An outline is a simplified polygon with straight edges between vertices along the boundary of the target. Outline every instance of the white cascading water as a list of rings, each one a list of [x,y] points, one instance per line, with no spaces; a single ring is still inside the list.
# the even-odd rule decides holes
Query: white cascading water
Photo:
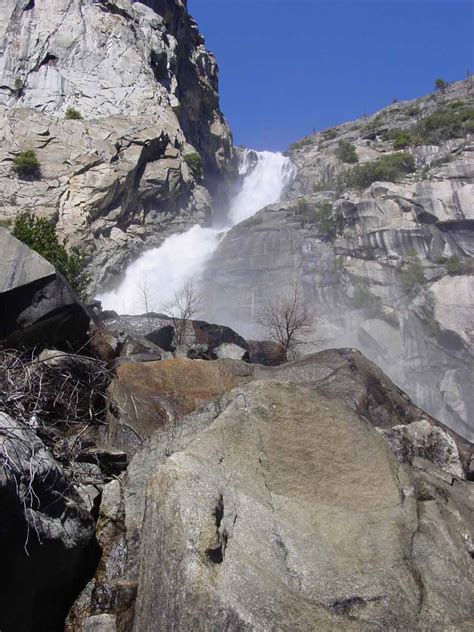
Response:
[[[244,178],[241,189],[231,204],[226,225],[221,228],[204,228],[196,224],[185,233],[173,235],[166,239],[160,247],[149,250],[128,266],[124,279],[117,289],[97,296],[105,309],[115,310],[119,313],[140,314],[146,311],[158,311],[173,299],[174,294],[178,291],[190,280],[198,282],[206,264],[216,249],[220,240],[227,231],[237,224],[249,218],[262,208],[279,200],[285,187],[294,176],[295,169],[289,159],[278,153],[245,150],[240,158],[239,172]]]

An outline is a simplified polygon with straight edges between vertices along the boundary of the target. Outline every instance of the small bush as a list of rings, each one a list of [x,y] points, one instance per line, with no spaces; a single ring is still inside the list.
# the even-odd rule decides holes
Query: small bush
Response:
[[[410,105],[406,110],[406,114],[411,117],[412,117],[416,116],[420,114],[420,109],[419,107],[415,105]]]
[[[14,82],[14,86],[17,96],[20,96],[22,92],[24,86],[24,82],[23,81],[20,77],[16,77]]]
[[[68,107],[65,113],[65,118],[71,120],[80,120],[82,119],[82,115],[79,111],[72,107]]]
[[[355,146],[347,141],[341,140],[338,147],[336,151],[336,155],[342,162],[347,163],[354,163],[358,162],[358,158]]]
[[[202,162],[200,154],[196,152],[191,153],[184,156],[184,160],[190,168],[195,178],[200,179],[203,177],[203,171]]]
[[[358,188],[368,188],[373,182],[380,181],[396,181],[401,177],[414,171],[416,167],[414,159],[412,155],[405,153],[399,153],[382,156],[374,161],[361,165],[355,167],[349,171],[345,178],[347,186]]]
[[[297,141],[289,146],[289,151],[294,151],[313,144],[313,142],[312,138],[308,137]]]
[[[87,288],[90,282],[90,277],[85,271],[85,254],[80,248],[73,248],[69,254],[64,245],[60,243],[55,228],[47,219],[34,216],[28,213],[22,213],[16,218],[12,234],[18,239],[37,252],[52,264],[68,281],[81,298],[86,298]]]
[[[396,150],[400,150],[405,148],[412,144],[412,139],[410,133],[406,131],[401,131],[395,136],[393,144],[393,148]]]
[[[13,160],[13,170],[21,177],[33,177],[37,178],[41,176],[40,169],[40,164],[38,158],[33,150],[25,150],[16,155]]]
[[[332,204],[328,203],[322,203],[316,206],[315,218],[319,225],[319,229],[323,236],[331,240],[336,237],[338,230],[337,222],[334,216]]]
[[[435,82],[435,86],[436,90],[444,94],[449,84],[445,80],[441,78],[437,78]]]
[[[337,136],[337,130],[333,128],[331,128],[322,132],[322,136],[324,141],[334,140]]]
[[[446,262],[446,268],[447,272],[450,276],[454,276],[466,274],[471,274],[474,270],[474,263],[472,259],[462,259],[454,255],[449,258]]]
[[[447,107],[443,107],[438,109],[430,115],[425,117],[415,126],[414,130],[420,137],[424,144],[438,144],[443,141],[455,138],[460,138],[464,136],[472,130],[474,126],[474,109],[467,107],[451,109]]]
[[[401,274],[401,280],[404,287],[407,292],[412,293],[425,282],[425,278],[422,265],[417,254],[414,250],[408,252],[409,260],[403,267]]]

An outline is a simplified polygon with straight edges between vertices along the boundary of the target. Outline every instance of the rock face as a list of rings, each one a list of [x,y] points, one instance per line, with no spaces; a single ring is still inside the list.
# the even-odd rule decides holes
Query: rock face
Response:
[[[0,250],[2,254],[0,265],[0,341],[4,340],[7,346],[32,348],[37,345],[79,346],[85,342],[90,320],[89,314],[80,303],[77,296],[66,282],[45,259],[12,236],[6,229],[0,227]]]
[[[58,230],[70,245],[80,244],[89,251],[94,263],[91,267],[96,285],[121,271],[122,265],[146,247],[157,245],[168,235],[210,218],[212,197],[221,203],[226,177],[231,172],[233,151],[230,132],[219,108],[215,57],[205,49],[204,41],[182,0],[134,2],[127,0],[94,1],[89,0],[30,2],[19,0],[1,0],[2,25],[0,29],[0,141],[1,221],[8,222],[22,209],[57,219]],[[35,151],[41,165],[40,179],[22,179],[12,175],[12,161],[16,153],[28,149]],[[183,157],[199,152],[204,176]],[[67,119],[66,109],[72,108],[83,118]]]
[[[189,415],[155,416],[156,430],[141,442],[121,482],[106,487],[100,513],[99,541],[106,552],[98,572],[74,606],[67,630],[87,630],[102,622],[116,632],[174,630],[328,630],[467,630],[474,615],[472,585],[472,488],[472,446],[421,411],[378,368],[353,349],[328,350],[278,367],[265,367],[236,360],[196,361],[177,359],[144,365],[131,371],[153,372],[163,383],[188,384]],[[201,393],[207,382],[203,372],[214,376],[209,384],[220,385],[222,394],[214,400],[211,390],[191,403],[193,381],[198,373]],[[166,406],[167,388],[157,386],[148,393],[148,402],[178,411],[176,403]],[[178,398],[185,403],[185,390]]]
[[[265,334],[256,323],[263,304],[279,293],[286,293],[295,281],[317,316],[306,350],[339,346],[357,347],[387,372],[420,406],[468,438],[474,439],[474,402],[470,386],[474,379],[473,266],[474,186],[473,137],[467,128],[459,128],[457,137],[439,141],[426,134],[427,122],[437,131],[441,120],[450,121],[461,111],[473,113],[474,89],[469,81],[451,85],[446,95],[431,95],[413,102],[395,104],[371,117],[348,123],[297,142],[289,152],[298,172],[285,201],[262,210],[257,215],[233,228],[224,238],[208,266],[204,290],[209,318],[233,327],[247,338]],[[416,129],[419,125],[431,144],[416,136],[412,146],[403,149],[415,160],[415,171],[400,178],[374,182],[364,189],[343,183],[344,176],[353,166],[337,157],[341,140],[354,145],[360,166],[368,166],[377,158],[400,155],[401,151],[394,151],[394,142],[402,129]]]
[[[64,619],[76,596],[94,573],[100,553],[95,538],[95,525],[92,517],[72,482],[32,429],[0,412],[0,501],[2,517],[0,532],[0,547],[3,571],[0,588],[0,625],[3,632],[29,632],[33,630],[59,632],[64,629]]]
[[[195,630],[326,630],[431,629],[435,626],[467,625],[473,618],[472,562],[464,541],[471,516],[467,483],[456,483],[456,491],[446,502],[437,497],[450,488],[420,464],[412,470],[399,465],[381,437],[345,405],[298,386],[270,381],[254,383],[232,393],[229,405],[196,440],[157,469],[148,487],[138,599],[134,630],[148,632],[160,629]],[[422,483],[433,490],[427,502],[419,496]],[[449,547],[439,547],[445,537]],[[455,594],[447,586],[456,586]]]

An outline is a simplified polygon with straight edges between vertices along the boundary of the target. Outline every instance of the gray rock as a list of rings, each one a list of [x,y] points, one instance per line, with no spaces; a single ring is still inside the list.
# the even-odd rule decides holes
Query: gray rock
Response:
[[[464,478],[464,472],[460,460],[456,444],[452,437],[439,428],[435,427],[426,420],[422,419],[407,425],[393,427],[389,430],[381,430],[385,439],[395,453],[400,462],[411,462],[414,457],[423,457],[431,461],[442,470],[460,478]]]
[[[93,259],[90,269],[96,284],[110,282],[124,264],[144,249],[159,245],[169,235],[205,221],[211,214],[211,196],[222,198],[223,188],[215,184],[218,176],[224,181],[233,170],[231,133],[220,111],[217,90],[217,65],[183,2],[133,2],[129,0],[112,0],[105,2],[47,0],[23,10],[23,0],[3,0],[1,7],[3,27],[0,31],[0,140],[1,220],[11,220],[21,209],[58,219],[57,230],[73,244],[85,247]],[[32,181],[11,177],[13,155],[24,149],[34,149],[41,164],[41,180]],[[193,151],[200,153],[205,176],[203,181],[192,172],[183,157]],[[70,106],[81,114],[81,120],[70,120],[64,117]]]
[[[70,605],[94,573],[99,555],[95,534],[94,521],[85,504],[61,466],[53,457],[33,431],[0,412],[0,489],[2,520],[0,532],[0,548],[4,573],[0,585],[0,628],[5,632],[61,629]]]
[[[466,482],[454,491],[428,468],[420,470],[399,464],[375,431],[341,401],[329,400],[308,388],[280,382],[257,382],[233,391],[227,404],[211,425],[181,451],[157,468],[148,485],[137,604],[134,630],[181,629],[205,630],[228,629],[253,630],[374,630],[382,629],[425,630],[472,621],[474,602],[472,564],[464,542],[471,529],[469,514],[473,507]],[[432,502],[425,502],[427,485],[431,486]]]
[[[239,346],[232,343],[225,343],[214,349],[214,352],[218,359],[225,359],[244,360],[248,359],[249,354],[247,350]]]
[[[83,628],[82,627],[83,632],[116,632],[117,629],[116,624],[116,618],[112,615],[103,614],[87,618],[84,623]]]
[[[4,255],[0,264],[0,311],[2,315],[0,323],[0,340],[5,339],[8,346],[29,348],[39,345],[51,345],[56,346],[67,343],[71,347],[75,345],[79,346],[85,342],[90,321],[90,316],[80,302],[78,297],[64,279],[45,259],[12,236],[6,229],[0,227],[0,249]]]
[[[248,483],[254,477],[258,490],[262,485],[259,472],[270,467],[262,456],[262,466],[254,456],[261,449],[261,441],[254,432],[260,423],[267,424],[269,438],[280,441],[282,451],[287,450],[274,466],[288,469],[288,476],[292,475],[295,489],[307,486],[310,491],[312,477],[318,477],[313,489],[329,489],[335,471],[341,470],[363,490],[362,495],[351,486],[354,503],[370,494],[373,463],[373,447],[392,473],[388,478],[399,490],[400,505],[392,510],[400,513],[400,539],[391,539],[386,545],[390,555],[406,556],[405,569],[411,566],[410,545],[406,542],[416,525],[404,523],[405,517],[414,515],[410,504],[418,495],[420,514],[428,497],[436,498],[445,503],[449,495],[449,530],[455,524],[462,539],[456,543],[456,552],[468,550],[470,531],[455,515],[460,506],[465,513],[465,486],[460,476],[453,476],[438,466],[461,464],[469,477],[473,447],[429,417],[423,423],[424,437],[430,437],[431,442],[418,440],[419,450],[413,450],[403,464],[397,464],[397,449],[392,456],[376,431],[380,427],[395,434],[406,431],[409,436],[422,437],[417,427],[424,413],[374,365],[355,350],[329,350],[274,367],[261,366],[233,360],[202,362],[182,359],[123,369],[114,388],[113,396],[122,412],[122,432],[133,429],[141,435],[140,446],[133,447],[136,452],[121,483],[106,486],[100,514],[117,527],[108,531],[108,553],[104,553],[103,560],[109,570],[106,576],[99,570],[93,583],[83,593],[74,608],[74,612],[81,608],[86,615],[102,612],[116,614],[118,632],[128,632],[133,627],[134,611],[138,629],[156,629],[143,604],[154,600],[155,580],[150,583],[146,577],[139,591],[139,605],[135,604],[141,556],[149,573],[155,574],[155,562],[169,541],[158,531],[155,516],[152,523],[144,519],[146,505],[155,508],[159,500],[152,494],[146,502],[145,493],[149,480],[155,488],[162,464],[167,472],[188,455],[189,449],[201,465],[190,465],[184,474],[179,470],[178,486],[182,486],[192,498],[180,500],[181,492],[177,489],[172,502],[176,512],[183,510],[199,531],[203,524],[202,537],[209,536],[212,546],[211,555],[219,556],[219,544],[213,512],[216,505],[208,506],[210,495],[213,503],[220,498],[214,495],[217,481],[225,506],[221,535],[225,526],[229,533],[239,529],[239,519],[228,530],[228,524],[234,520],[229,510],[240,498],[237,492],[242,481]],[[265,569],[272,557],[265,557],[272,546],[278,553],[278,575],[259,575],[257,571],[249,577],[243,563],[229,581],[225,580],[226,555],[231,554],[233,543],[230,537],[222,564],[213,563],[206,554],[196,560],[197,582],[203,582],[198,598],[182,577],[172,588],[164,586],[163,590],[171,599],[170,592],[179,597],[181,589],[186,591],[186,612],[192,611],[196,602],[202,605],[208,593],[207,573],[215,579],[224,578],[224,583],[215,580],[216,591],[226,585],[235,602],[239,593],[233,588],[249,581],[263,584],[271,595],[272,603],[286,603],[285,590],[294,585],[296,576],[306,577],[306,587],[313,575],[305,575],[306,561],[293,562],[294,548],[284,553],[274,534],[258,556],[259,569]],[[361,585],[355,581],[351,594],[333,596],[328,614],[337,614],[333,629],[347,629],[347,625],[353,625],[355,629],[370,629],[372,611],[382,612],[388,601],[373,602],[354,590]],[[269,503],[260,503],[260,495],[246,490],[244,515],[251,515],[257,534],[263,511]],[[330,546],[327,553],[319,547],[320,535],[313,538],[305,524],[302,529],[307,547],[316,546],[317,555],[328,560],[338,549]],[[208,618],[223,612],[222,607],[202,608],[191,628],[202,629],[211,625]],[[307,450],[313,440],[321,443],[320,450],[329,450],[322,463],[319,459],[306,460]],[[350,536],[338,542],[342,557],[352,547],[357,548],[359,539]],[[345,506],[340,510],[341,520],[349,522],[354,514],[362,520],[372,515],[348,510]],[[167,570],[180,555],[174,553],[164,562],[163,573],[169,573],[170,581],[175,581],[175,569]],[[289,535],[296,523],[292,514],[285,524],[283,542],[287,545]],[[435,537],[436,525],[432,526],[428,516],[419,528]],[[304,503],[298,494],[289,506],[299,521],[299,505]],[[182,528],[182,522],[173,513],[170,537]],[[370,439],[367,444],[354,442],[352,432],[361,432]],[[215,438],[222,430],[221,417],[228,419],[221,439],[209,442],[208,429]],[[337,510],[325,507],[317,521],[334,517]],[[314,439],[309,434],[299,438],[299,424],[316,432]],[[395,514],[376,514],[382,532],[384,520],[390,521]],[[286,505],[278,493],[271,493],[277,510]],[[354,453],[360,460],[361,475],[356,477],[353,466]],[[246,567],[254,568],[251,552],[242,553]],[[325,410],[306,409],[316,401],[325,402]],[[339,437],[341,423],[345,418],[350,430],[342,432],[342,444]],[[271,395],[261,399],[264,382],[268,382]],[[229,614],[230,629],[243,624]],[[252,380],[259,380],[249,394],[245,385]],[[370,577],[373,569],[364,560],[364,573]],[[355,614],[364,618],[365,627],[356,619],[347,619]],[[159,498],[167,498],[168,490],[160,487]],[[444,445],[451,449],[452,459],[447,461]],[[465,578],[458,577],[464,595],[466,590]],[[275,469],[266,481],[279,480]],[[410,603],[417,602],[418,589],[414,589]],[[239,535],[242,548],[247,534],[245,530]],[[141,540],[144,523],[147,534],[146,544]],[[295,449],[292,442],[300,440],[302,449]],[[426,553],[427,558],[439,554],[430,549]],[[196,450],[207,452],[202,461]],[[444,571],[437,568],[435,576],[439,579]],[[289,425],[280,437],[280,425]],[[241,599],[244,604],[240,609],[247,607],[247,595]],[[274,607],[264,606],[262,616]],[[307,464],[307,471],[300,468],[300,461]],[[384,573],[376,567],[375,575],[379,577]],[[173,398],[169,392],[171,383],[175,392]],[[295,435],[287,444],[287,433]],[[136,396],[136,405],[131,400],[130,393]],[[329,540],[331,531],[329,526],[325,532]],[[126,550],[126,560],[118,553]],[[105,595],[103,602],[97,599],[97,595]],[[338,419],[334,426],[331,418],[335,415]],[[368,539],[363,538],[364,546],[369,547]],[[221,625],[214,622],[214,629],[221,629]],[[332,429],[327,439],[327,424]],[[390,524],[389,532],[399,527]],[[183,416],[184,410],[196,412]],[[94,590],[96,580],[101,590]],[[414,605],[411,617],[416,620]],[[250,629],[272,629],[257,626]],[[341,559],[340,568],[347,569]],[[452,549],[446,549],[446,558]],[[204,523],[199,521],[205,513]]]

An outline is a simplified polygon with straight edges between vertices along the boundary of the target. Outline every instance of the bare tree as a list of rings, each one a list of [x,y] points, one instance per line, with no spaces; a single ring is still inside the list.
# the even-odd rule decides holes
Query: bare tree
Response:
[[[153,311],[152,294],[151,288],[148,282],[147,276],[145,276],[142,282],[137,285],[137,290],[142,308],[144,309],[146,314],[148,314]]]
[[[201,304],[201,298],[190,279],[180,290],[174,290],[172,299],[165,305],[161,309],[165,315],[171,318],[175,332],[176,343],[179,345],[185,342],[189,321],[196,315],[200,308]]]
[[[269,337],[273,340],[281,344],[287,354],[294,357],[297,346],[305,342],[302,339],[310,333],[314,322],[314,315],[308,305],[304,300],[302,294],[299,284],[295,283],[287,293],[280,295],[263,305],[258,321],[265,329]]]

